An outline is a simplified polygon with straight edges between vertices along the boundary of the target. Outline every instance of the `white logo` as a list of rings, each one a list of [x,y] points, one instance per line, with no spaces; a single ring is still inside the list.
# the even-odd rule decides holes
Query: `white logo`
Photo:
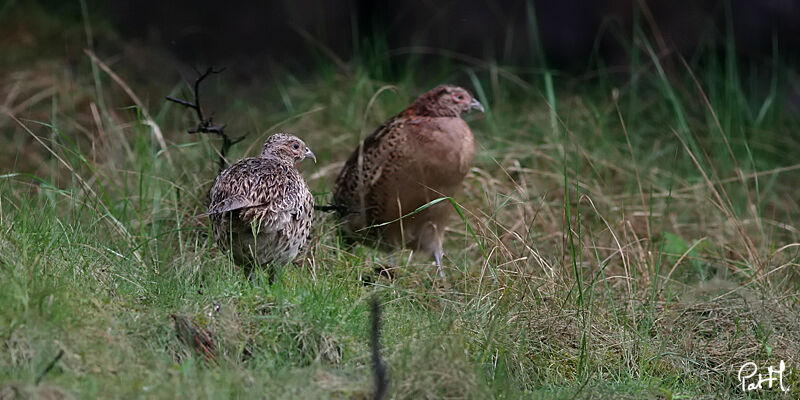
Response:
[[[781,391],[786,392],[790,389],[784,386],[783,379],[783,374],[785,370],[785,364],[783,360],[781,360],[777,369],[772,366],[767,366],[767,375],[758,374],[758,379],[748,383],[748,379],[752,378],[758,373],[759,369],[758,365],[753,362],[748,362],[742,365],[738,372],[738,378],[743,392],[761,389],[763,384],[767,384],[769,389],[773,389],[773,383],[777,383],[777,384]]]

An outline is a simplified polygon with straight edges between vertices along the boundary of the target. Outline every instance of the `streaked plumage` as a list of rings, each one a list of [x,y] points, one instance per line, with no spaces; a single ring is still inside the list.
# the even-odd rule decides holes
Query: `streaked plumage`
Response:
[[[474,138],[468,126],[460,115],[472,109],[484,109],[464,88],[443,85],[426,92],[406,109],[373,132],[350,156],[337,178],[334,189],[334,205],[338,207],[347,233],[356,238],[378,243],[390,248],[408,247],[428,252],[433,255],[441,274],[442,241],[446,224],[452,207],[446,202],[436,204],[415,215],[381,227],[365,228],[395,220],[438,198],[455,195],[471,165],[475,152]]]
[[[306,183],[296,168],[296,164],[307,157],[316,158],[303,141],[290,134],[278,133],[269,137],[258,157],[244,158],[223,171],[217,178],[211,190],[208,211],[216,241],[222,250],[230,253],[237,264],[249,269],[255,265],[268,266],[272,269],[290,263],[309,239],[313,212],[313,197]]]

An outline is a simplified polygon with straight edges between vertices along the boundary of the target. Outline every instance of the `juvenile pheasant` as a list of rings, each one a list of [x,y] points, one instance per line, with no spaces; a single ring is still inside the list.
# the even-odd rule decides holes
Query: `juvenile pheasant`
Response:
[[[270,279],[274,278],[275,269],[291,262],[309,239],[313,209],[313,197],[306,183],[296,168],[296,164],[306,158],[316,159],[315,154],[298,138],[288,133],[277,133],[267,139],[259,156],[242,159],[223,171],[217,178],[211,190],[208,211],[216,241],[222,250],[231,254],[235,262],[249,270],[256,265],[270,267]]]
[[[377,243],[390,249],[405,246],[433,254],[439,274],[443,276],[441,264],[444,231],[452,206],[446,202],[440,202],[415,215],[394,221],[437,198],[455,194],[471,165],[475,152],[474,138],[467,124],[460,116],[473,109],[483,111],[482,105],[465,89],[455,86],[441,85],[423,94],[407,108],[375,130],[351,155],[339,174],[334,187],[334,203],[344,221],[344,232],[359,239]],[[378,227],[372,226],[390,222],[394,222]]]

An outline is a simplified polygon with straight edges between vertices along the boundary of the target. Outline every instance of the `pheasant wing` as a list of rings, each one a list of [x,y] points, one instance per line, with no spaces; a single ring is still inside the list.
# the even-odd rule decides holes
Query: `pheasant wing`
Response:
[[[334,203],[346,209],[347,213],[361,212],[367,205],[362,203],[372,188],[380,182],[383,175],[391,166],[392,161],[402,157],[405,147],[407,124],[404,118],[394,118],[377,129],[365,139],[360,148],[353,152],[342,169],[336,181],[334,192]]]

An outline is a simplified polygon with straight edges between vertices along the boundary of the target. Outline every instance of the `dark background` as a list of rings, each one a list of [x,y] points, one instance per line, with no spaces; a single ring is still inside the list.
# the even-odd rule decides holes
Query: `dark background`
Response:
[[[133,0],[117,0],[89,5],[90,12],[105,14],[124,39],[160,43],[187,63],[229,65],[245,73],[257,72],[268,63],[277,62],[294,69],[312,71],[316,57],[330,57],[330,52],[346,62],[359,53],[386,54],[388,58],[401,59],[404,51],[422,53],[444,49],[484,60],[493,60],[506,65],[528,65],[542,62],[535,55],[537,23],[548,67],[575,73],[595,68],[592,60],[601,59],[608,65],[627,64],[632,32],[637,23],[662,51],[666,48],[688,57],[701,46],[723,45],[731,28],[734,33],[736,49],[744,62],[765,62],[772,58],[776,47],[782,59],[795,65],[800,44],[800,2],[789,0],[691,0],[677,1],[579,0],[537,1],[489,0],[482,1],[420,0],[386,2],[361,0],[325,1],[308,0],[252,2]],[[81,8],[59,2],[52,2],[78,13]]]

